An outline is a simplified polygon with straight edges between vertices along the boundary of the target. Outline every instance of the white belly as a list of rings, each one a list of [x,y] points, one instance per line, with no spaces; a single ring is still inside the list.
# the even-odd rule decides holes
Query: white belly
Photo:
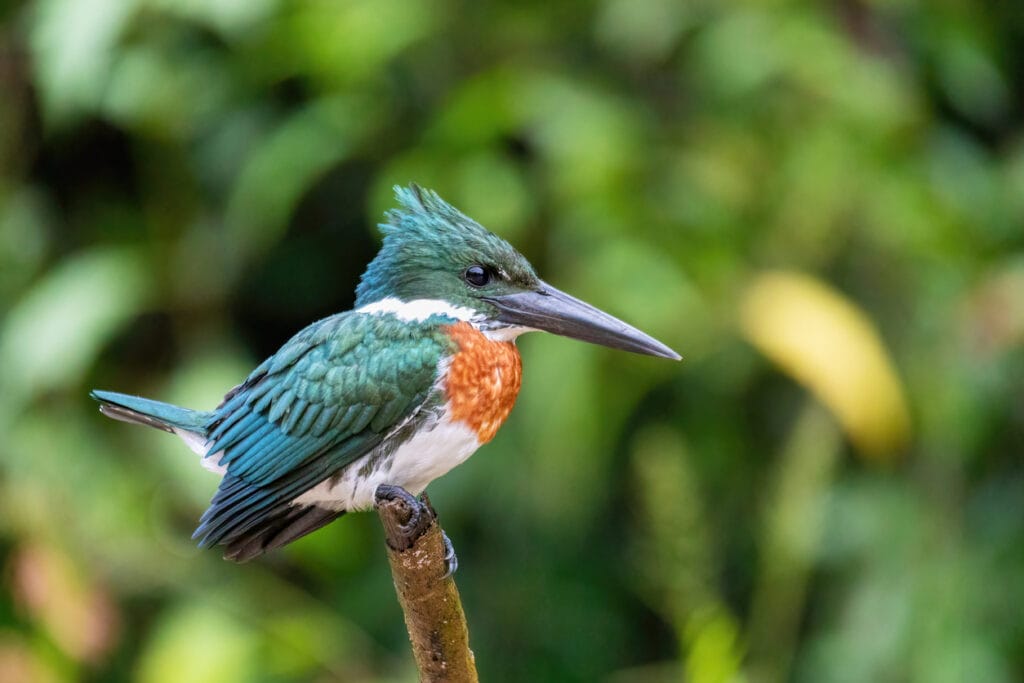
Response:
[[[333,485],[327,480],[295,499],[295,504],[313,505],[334,510],[364,510],[374,507],[374,494],[378,485],[387,484],[399,486],[418,496],[429,483],[463,462],[481,445],[474,431],[460,422],[452,422],[442,419],[431,429],[419,432],[399,447],[373,471],[362,476],[358,473],[369,455],[353,462]]]
[[[395,450],[390,457],[382,459],[375,470],[364,476],[359,476],[359,471],[370,456],[364,456],[347,467],[341,477],[332,485],[330,480],[326,480],[295,499],[293,504],[314,505],[328,509],[353,511],[369,509],[374,506],[374,493],[379,484],[389,484],[399,486],[418,496],[429,483],[463,462],[479,448],[480,442],[475,432],[464,423],[451,422],[442,417],[433,427],[419,432]],[[205,458],[208,447],[205,438],[183,430],[174,430],[200,457],[203,467],[220,475],[225,474],[225,468],[219,464],[221,452]]]

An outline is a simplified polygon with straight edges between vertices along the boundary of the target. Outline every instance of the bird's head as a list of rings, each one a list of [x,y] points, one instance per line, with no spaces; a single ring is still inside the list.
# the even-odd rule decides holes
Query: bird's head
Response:
[[[525,331],[540,330],[618,349],[678,360],[680,356],[662,343],[618,319],[560,291],[540,279],[527,259],[508,243],[457,210],[433,192],[413,185],[408,188],[396,187],[396,194],[402,208],[387,212],[388,222],[380,226],[385,238],[380,251],[367,268],[357,289],[356,307],[371,310],[417,310],[424,316],[442,312],[468,321],[495,338],[510,339]]]

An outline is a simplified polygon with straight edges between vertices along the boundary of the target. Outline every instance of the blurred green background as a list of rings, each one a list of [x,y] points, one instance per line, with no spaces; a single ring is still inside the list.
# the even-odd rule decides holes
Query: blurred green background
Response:
[[[100,386],[207,409],[291,334],[321,316],[349,308],[394,183],[423,183],[516,244],[552,283],[629,320],[684,353],[679,365],[534,334],[521,339],[526,379],[518,407],[496,440],[429,490],[462,561],[458,579],[484,681],[1007,682],[1024,678],[1024,4],[952,0],[481,2],[450,0],[40,0],[0,4],[0,681],[282,682],[416,680],[375,515],[355,515],[264,559],[239,567],[193,547],[188,536],[217,484],[178,440],[100,418],[86,390]]]

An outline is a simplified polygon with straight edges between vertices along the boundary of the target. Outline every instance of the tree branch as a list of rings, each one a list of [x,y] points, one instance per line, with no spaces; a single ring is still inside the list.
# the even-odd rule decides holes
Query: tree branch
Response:
[[[446,575],[445,545],[436,513],[424,494],[419,516],[402,497],[377,501],[377,510],[385,531],[390,565],[397,594],[404,616],[420,678],[425,683],[441,682],[474,683],[478,681],[474,657],[469,647],[468,628],[454,578]]]

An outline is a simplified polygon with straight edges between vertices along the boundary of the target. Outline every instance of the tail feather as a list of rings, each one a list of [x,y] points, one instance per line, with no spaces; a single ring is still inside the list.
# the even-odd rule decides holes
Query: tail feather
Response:
[[[320,528],[342,516],[346,512],[323,509],[316,506],[296,506],[281,511],[273,516],[269,516],[258,525],[254,526],[247,532],[229,541],[224,555],[225,559],[240,563],[248,561],[271,550],[284,546]]]
[[[226,546],[224,558],[237,562],[244,562],[287,544],[320,528],[344,514],[344,510],[328,510],[314,506],[294,505],[279,502],[282,497],[287,501],[315,482],[315,469],[303,468],[289,479],[291,490],[263,489],[251,485],[241,478],[225,473],[217,458],[202,458],[203,466],[223,474],[224,478],[193,536],[204,547],[220,544]],[[204,457],[210,445],[208,439],[214,416],[212,412],[197,411],[145,398],[112,392],[95,390],[90,395],[100,403],[100,411],[110,418],[157,428],[177,435]]]
[[[205,437],[212,414],[205,411],[197,411],[154,400],[114,392],[95,390],[89,394],[100,403],[100,411],[109,418],[153,427],[172,433],[178,430],[195,433]]]

